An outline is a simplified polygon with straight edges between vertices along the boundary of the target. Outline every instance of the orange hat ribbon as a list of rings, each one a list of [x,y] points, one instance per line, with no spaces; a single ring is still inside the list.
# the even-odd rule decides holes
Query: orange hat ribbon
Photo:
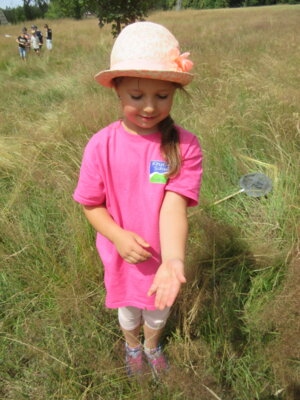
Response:
[[[185,52],[177,57],[174,61],[176,62],[179,68],[177,69],[182,72],[187,72],[193,68],[193,62],[190,60],[188,58],[190,54],[189,52]]]

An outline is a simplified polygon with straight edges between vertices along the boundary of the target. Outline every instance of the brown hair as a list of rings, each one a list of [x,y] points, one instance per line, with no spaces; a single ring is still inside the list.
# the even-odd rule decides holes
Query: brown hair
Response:
[[[168,174],[167,172],[165,177],[174,177],[179,173],[181,165],[181,155],[179,145],[179,134],[177,129],[174,124],[174,122],[170,115],[167,117],[158,124],[159,129],[161,133],[161,151],[163,156],[168,164],[169,168]]]

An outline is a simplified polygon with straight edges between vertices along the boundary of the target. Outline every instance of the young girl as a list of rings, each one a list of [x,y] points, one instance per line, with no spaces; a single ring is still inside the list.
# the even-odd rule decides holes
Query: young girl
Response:
[[[185,247],[187,236],[187,206],[197,206],[202,169],[201,164],[201,152],[197,138],[193,134],[174,124],[170,116],[173,99],[176,89],[188,84],[194,76],[188,72],[194,64],[188,59],[189,53],[180,54],[178,41],[165,27],[151,22],[137,22],[126,27],[117,38],[111,52],[111,68],[95,75],[97,82],[116,91],[122,107],[123,118],[111,124],[94,135],[86,146],[74,199],[83,205],[85,215],[97,232],[96,245],[105,269],[106,307],[118,309],[119,322],[125,338],[126,365],[129,376],[141,374],[144,368],[143,359],[147,360],[155,376],[166,370],[168,365],[159,343],[161,333],[181,285],[185,282],[184,269]],[[139,336],[142,323],[144,334],[144,346],[140,344]]]
[[[35,30],[32,30],[31,42],[31,46],[33,50],[34,50],[37,55],[41,54],[40,53],[39,39]]]

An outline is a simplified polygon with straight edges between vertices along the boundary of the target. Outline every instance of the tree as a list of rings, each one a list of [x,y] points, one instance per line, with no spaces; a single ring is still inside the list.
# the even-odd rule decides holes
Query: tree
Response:
[[[87,5],[87,1],[85,0],[52,0],[50,3],[48,15],[52,18],[70,17],[73,18],[77,19],[81,19],[86,9]]]
[[[24,8],[21,6],[14,8],[6,8],[5,11],[5,15],[9,23],[17,24],[18,23],[26,20],[24,13]]]
[[[23,0],[23,9],[25,20],[33,20],[37,18],[43,18],[46,12],[47,12],[48,6],[47,0],[34,0],[32,6],[32,0]]]
[[[181,10],[182,4],[182,0],[177,0],[176,5],[176,10]]]
[[[48,4],[47,0],[35,0],[35,3],[38,7],[40,11],[43,16],[45,15],[48,9]]]
[[[32,11],[32,7],[31,9],[30,4],[31,0],[23,0],[23,6],[25,18],[27,20],[32,20],[33,18]]]
[[[147,12],[154,6],[155,0],[142,1],[144,0],[87,0],[87,7],[88,11],[94,12],[99,19],[99,24],[100,28],[104,24],[112,23],[112,33],[115,38],[120,32],[123,26],[125,26],[137,20],[143,20],[147,16]]]

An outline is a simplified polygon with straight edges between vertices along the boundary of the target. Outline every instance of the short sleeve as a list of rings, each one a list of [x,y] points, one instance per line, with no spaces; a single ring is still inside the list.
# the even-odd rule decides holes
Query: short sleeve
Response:
[[[201,182],[202,172],[202,153],[199,142],[196,136],[193,135],[191,141],[183,146],[182,157],[182,163],[180,173],[175,177],[170,179],[166,185],[165,190],[168,191],[172,191],[181,195],[187,198],[189,207],[196,206],[198,203]]]
[[[103,204],[105,201],[105,188],[102,175],[101,177],[101,170],[99,158],[100,156],[99,148],[99,144],[96,139],[95,135],[88,143],[85,149],[82,161],[78,183],[73,195],[73,199],[78,202],[84,205],[91,206],[95,206]]]

